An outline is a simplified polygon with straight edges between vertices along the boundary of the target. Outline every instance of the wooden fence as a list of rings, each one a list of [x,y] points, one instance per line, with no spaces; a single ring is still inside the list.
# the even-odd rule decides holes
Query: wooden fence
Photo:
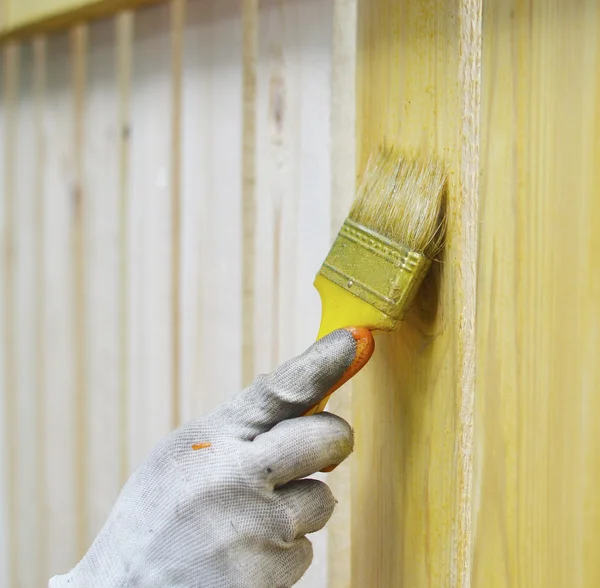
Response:
[[[0,120],[0,215],[2,231],[1,401],[2,431],[0,481],[0,586],[42,587],[50,574],[65,571],[77,561],[100,528],[127,475],[158,439],[182,422],[197,416],[241,389],[254,376],[307,347],[315,338],[321,306],[311,283],[352,197],[354,177],[354,3],[329,0],[174,0],[55,30],[7,39],[2,48]],[[327,537],[323,533],[315,538],[317,560],[306,585],[326,586]]]

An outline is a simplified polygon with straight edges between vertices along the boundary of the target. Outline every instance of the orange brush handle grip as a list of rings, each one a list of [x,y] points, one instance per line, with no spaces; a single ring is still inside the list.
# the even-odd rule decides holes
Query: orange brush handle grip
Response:
[[[331,395],[345,383],[360,371],[372,356],[374,349],[374,340],[371,331],[364,327],[348,327],[347,329],[352,335],[356,343],[356,347],[355,358],[343,374],[340,380],[330,388],[324,398],[305,413],[305,417],[323,411]]]

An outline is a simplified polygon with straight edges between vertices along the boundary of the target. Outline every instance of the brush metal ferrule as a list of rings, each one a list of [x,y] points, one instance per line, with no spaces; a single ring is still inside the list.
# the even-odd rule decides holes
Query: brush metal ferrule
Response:
[[[431,260],[422,254],[389,239],[347,218],[342,227],[319,273],[326,278],[396,320],[402,319],[406,310],[412,302],[423,279],[431,264]]]

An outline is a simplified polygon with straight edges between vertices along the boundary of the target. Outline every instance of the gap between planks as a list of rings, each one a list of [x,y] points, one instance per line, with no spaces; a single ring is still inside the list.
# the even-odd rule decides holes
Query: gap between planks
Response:
[[[4,130],[5,151],[4,204],[4,241],[3,245],[4,267],[3,286],[5,290],[4,297],[5,378],[6,410],[5,431],[6,429],[5,447],[12,448],[16,437],[16,405],[15,394],[16,386],[14,340],[14,222],[14,193],[15,189],[14,172],[14,146],[16,138],[16,109],[17,89],[19,85],[19,46],[10,43],[4,50],[4,80],[3,99],[5,111],[4,115],[6,122]],[[7,459],[8,485],[7,493],[8,511],[7,521],[8,529],[8,556],[9,566],[8,577],[11,586],[17,586],[17,572],[16,493],[16,452],[9,450]]]

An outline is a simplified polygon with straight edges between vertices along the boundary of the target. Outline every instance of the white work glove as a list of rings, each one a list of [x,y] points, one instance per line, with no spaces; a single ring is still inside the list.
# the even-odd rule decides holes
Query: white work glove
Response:
[[[321,529],[332,515],[335,501],[326,483],[302,478],[343,461],[353,449],[353,434],[347,422],[329,413],[301,417],[309,408],[317,403],[355,360],[357,345],[351,333],[340,329],[316,343],[302,355],[286,363],[270,375],[259,376],[249,388],[196,421],[177,429],[157,445],[126,483],[109,518],[84,558],[71,572],[51,579],[49,588],[282,588],[296,584],[312,561],[312,545],[305,535]]]

